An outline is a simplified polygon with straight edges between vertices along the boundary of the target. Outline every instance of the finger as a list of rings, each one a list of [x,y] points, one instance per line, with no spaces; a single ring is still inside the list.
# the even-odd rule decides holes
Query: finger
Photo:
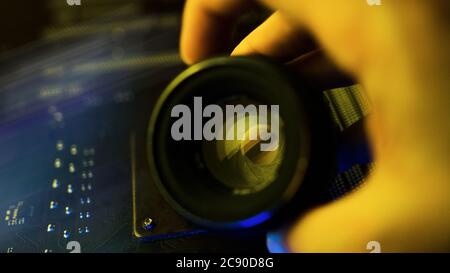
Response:
[[[295,252],[366,252],[366,246],[369,241],[379,241],[380,239],[376,234],[376,228],[380,227],[377,217],[376,208],[375,204],[368,205],[376,198],[380,198],[373,188],[370,184],[364,184],[361,188],[349,195],[328,205],[317,208],[304,216],[293,226],[287,236],[287,242],[289,249]]]
[[[311,31],[317,40],[336,62],[340,66],[358,75],[360,70],[366,65],[363,59],[363,51],[372,36],[370,32],[364,31],[367,25],[354,22],[367,22],[378,9],[374,13],[374,8],[368,5],[366,1],[354,0],[349,0],[344,2],[332,0],[313,1],[309,0],[260,0],[265,4],[295,19],[295,23],[304,27]]]
[[[352,85],[355,83],[354,79],[348,74],[344,72],[339,68],[336,65],[321,49],[312,51],[297,58],[287,64],[291,70],[295,71],[300,75],[301,75],[305,82],[314,88],[320,90],[324,90]]]
[[[233,28],[238,17],[248,10],[253,1],[243,0],[187,0],[184,10],[180,44],[181,56],[184,61],[188,64],[192,64],[211,56],[225,52],[228,48]]]
[[[366,183],[361,186],[358,190],[331,204],[315,209],[297,222],[287,234],[287,245],[290,250],[296,252],[369,252],[374,249],[370,247],[370,241],[379,244],[381,252],[425,252],[448,251],[449,238],[441,235],[447,234],[450,221],[439,213],[448,209],[448,186],[444,188],[435,188],[425,187],[418,189],[410,188],[397,184],[401,178],[398,174],[376,169]],[[426,177],[426,179],[443,179],[440,174],[431,174],[432,178]],[[408,181],[414,181],[418,176],[412,175]],[[430,196],[434,196],[431,201]]]
[[[262,55],[285,62],[289,61],[299,56],[316,48],[317,47],[312,38],[305,30],[298,27],[293,23],[291,19],[279,12],[276,12],[263,23],[246,37],[233,51],[231,55]]]

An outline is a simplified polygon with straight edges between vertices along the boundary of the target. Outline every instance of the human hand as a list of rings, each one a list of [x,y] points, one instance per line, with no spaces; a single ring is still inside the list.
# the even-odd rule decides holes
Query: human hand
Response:
[[[332,0],[264,0],[258,2],[274,10],[273,15],[240,43],[233,51],[233,55],[261,54],[287,63],[317,82],[341,80],[343,74],[348,74],[364,87],[372,103],[372,113],[365,123],[376,163],[376,168],[362,187],[337,201],[313,210],[296,222],[286,235],[287,244],[292,251],[313,252],[367,252],[366,245],[369,241],[379,241],[383,252],[398,251],[448,251],[450,247],[450,106],[449,81],[447,71],[450,61],[448,50],[450,36],[447,32],[448,19],[443,16],[450,4],[436,1],[383,1],[381,6],[369,6],[365,0],[336,1]],[[181,41],[181,54],[186,63],[191,64],[224,51],[234,23],[239,16],[251,9],[255,2],[247,0],[187,0],[184,14]]]

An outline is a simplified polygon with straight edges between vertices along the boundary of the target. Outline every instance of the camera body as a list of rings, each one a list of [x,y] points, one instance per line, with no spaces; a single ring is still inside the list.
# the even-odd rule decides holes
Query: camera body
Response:
[[[203,233],[219,233],[226,236],[260,236],[271,230],[283,227],[306,210],[339,197],[357,186],[370,169],[370,154],[365,143],[360,124],[361,119],[369,112],[368,103],[360,89],[356,86],[325,91],[317,90],[307,85],[305,81],[282,66],[265,59],[252,57],[219,57],[195,65],[176,77],[162,93],[141,92],[137,129],[130,137],[133,179],[133,216],[134,236],[146,240],[154,240]],[[278,105],[282,124],[283,150],[280,163],[275,171],[267,172],[267,164],[247,166],[249,161],[245,152],[230,163],[225,160],[213,165],[214,157],[208,156],[208,147],[212,145],[214,152],[226,149],[226,143],[201,140],[181,141],[170,138],[171,126],[175,121],[172,110],[176,105],[194,106],[195,98],[202,98],[204,105],[224,105],[229,102],[246,105],[253,103]],[[247,179],[241,165],[251,169],[253,173],[263,173],[255,180],[262,181],[274,174],[273,179],[264,186],[238,183]],[[264,153],[256,153],[256,158],[278,158]]]

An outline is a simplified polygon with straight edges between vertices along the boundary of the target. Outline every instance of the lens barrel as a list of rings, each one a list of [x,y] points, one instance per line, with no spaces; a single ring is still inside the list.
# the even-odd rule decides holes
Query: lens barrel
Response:
[[[323,186],[334,174],[333,170],[335,153],[334,132],[330,113],[319,91],[307,86],[299,76],[292,74],[282,66],[261,58],[249,57],[221,57],[208,60],[191,66],[171,82],[160,98],[152,114],[148,130],[148,156],[151,172],[160,191],[171,205],[182,215],[194,223],[212,228],[229,229],[254,227],[266,223],[282,214],[291,213],[314,199],[314,195],[322,190]],[[223,114],[221,122],[214,123],[216,139],[211,139],[202,134],[212,115],[207,109],[220,109]],[[174,127],[181,115],[173,109],[182,109],[191,116],[183,122],[183,138],[174,137]],[[248,110],[242,116],[233,116],[232,123],[227,123],[227,107],[239,105]],[[272,133],[277,142],[274,149],[261,149],[269,141],[259,136],[263,129]],[[219,127],[228,130],[230,124],[240,124],[246,125],[245,131],[235,133],[238,126],[230,128],[236,139],[227,139],[227,133],[218,133]],[[263,109],[274,109],[278,107],[278,111],[266,111],[266,118],[262,118]],[[255,133],[257,139],[249,139],[250,133]]]

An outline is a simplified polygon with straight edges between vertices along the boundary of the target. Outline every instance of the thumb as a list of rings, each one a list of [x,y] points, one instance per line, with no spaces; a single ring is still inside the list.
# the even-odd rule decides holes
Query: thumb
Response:
[[[378,194],[376,189],[373,189],[373,184],[366,182],[356,191],[334,202],[313,210],[300,219],[287,231],[285,240],[289,250],[295,252],[367,252],[366,246],[369,241],[380,240],[377,235],[378,220],[373,216],[377,214],[375,210],[379,209],[376,203]]]
[[[292,225],[285,235],[285,240],[289,250],[295,252],[367,252],[368,242],[375,241],[379,243],[382,252],[426,252],[447,251],[450,240],[448,232],[450,221],[447,216],[448,210],[448,187],[414,187],[414,182],[424,178],[416,176],[400,177],[396,174],[386,171],[383,166],[377,165],[371,176],[357,190],[334,202],[311,211]],[[427,179],[439,181],[444,177],[437,173],[428,173]],[[411,186],[406,186],[399,182],[401,178],[411,181]]]

